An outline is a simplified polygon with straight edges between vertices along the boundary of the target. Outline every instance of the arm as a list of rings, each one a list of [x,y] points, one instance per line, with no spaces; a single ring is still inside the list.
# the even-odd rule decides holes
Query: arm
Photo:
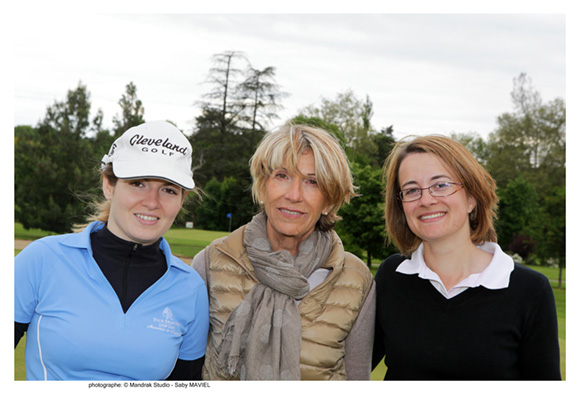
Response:
[[[35,241],[20,252],[14,259],[14,311],[15,333],[15,348],[27,330],[35,312],[37,306],[39,285],[44,270],[43,257],[48,254],[46,249],[39,241]]]
[[[379,306],[380,302],[379,299],[381,292],[382,276],[382,272],[384,267],[384,263],[382,263],[376,273],[374,278],[377,289],[377,307],[375,319],[375,328],[373,349],[372,362],[372,370],[374,370],[378,364],[382,361],[385,355],[385,351],[383,339],[384,335],[379,316]]]
[[[194,268],[205,282],[207,282],[206,273],[206,268],[205,257],[206,249],[204,249],[198,253],[193,259],[191,264],[192,268]]]
[[[367,297],[361,309],[358,317],[351,331],[345,341],[345,367],[348,380],[370,380],[371,364],[371,357],[373,349],[373,342],[375,319],[375,283],[373,281]]]
[[[375,330],[372,361],[372,369],[374,370],[378,364],[382,361],[386,354],[384,343],[385,339],[385,334],[381,322],[385,320],[384,314],[385,314],[384,306],[382,305],[385,301],[385,293],[387,286],[387,278],[389,277],[389,273],[394,271],[406,258],[406,257],[400,254],[393,254],[383,261],[376,272],[374,280],[376,285],[376,303]]]
[[[174,381],[177,380],[183,381],[186,380],[202,380],[202,369],[205,357],[204,355],[200,358],[192,361],[178,359],[174,368],[174,369],[170,375],[166,380]]]
[[[384,333],[381,326],[379,321],[377,319],[375,326],[375,333],[373,349],[372,362],[372,370],[374,370],[377,366],[383,359],[385,355],[384,343],[383,342]]]
[[[520,363],[520,374],[522,379],[529,380],[561,380],[559,343],[558,338],[557,316],[553,291],[547,278],[543,278],[544,282],[543,287],[539,295],[539,303],[526,325],[526,330],[523,335],[521,340],[519,357]]]
[[[202,380],[202,369],[205,358],[205,352],[208,338],[209,322],[209,302],[206,287],[204,283],[200,283],[198,278],[192,301],[193,320],[187,332],[184,336],[177,361],[172,372],[167,378],[167,380]]]
[[[15,328],[14,326],[15,339],[14,348],[16,348],[20,340],[24,334],[27,330],[29,324],[25,323],[19,323],[15,321],[14,324]]]

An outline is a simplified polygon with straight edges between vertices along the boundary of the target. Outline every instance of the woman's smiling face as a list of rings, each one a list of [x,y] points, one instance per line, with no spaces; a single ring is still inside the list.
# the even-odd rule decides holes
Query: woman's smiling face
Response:
[[[475,200],[467,194],[464,188],[446,197],[433,197],[426,188],[419,199],[415,201],[402,203],[407,223],[411,231],[424,242],[428,243],[443,240],[449,240],[470,239],[469,214],[475,206]],[[429,153],[412,153],[403,159],[399,168],[399,185],[401,190],[414,187],[425,188],[439,182],[459,182],[455,174],[450,171],[436,155]]]
[[[118,179],[114,187],[104,176],[103,185],[103,191],[106,197],[112,201],[107,226],[110,231],[121,239],[147,245],[155,242],[168,231],[182,206],[184,195],[183,189],[168,181],[157,179]]]
[[[285,249],[294,252],[300,244],[313,232],[326,204],[325,198],[318,186],[316,178],[314,156],[312,150],[305,150],[301,155],[298,162],[299,173],[291,173],[283,168],[275,170],[266,181],[264,193],[262,195],[267,221],[267,227],[268,237],[274,250]]]

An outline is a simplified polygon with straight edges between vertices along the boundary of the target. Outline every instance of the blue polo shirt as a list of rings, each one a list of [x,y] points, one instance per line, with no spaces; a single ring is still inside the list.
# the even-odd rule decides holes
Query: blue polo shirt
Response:
[[[163,276],[138,297],[125,314],[118,297],[92,256],[89,233],[101,229],[104,223],[94,222],[81,233],[53,236],[34,241],[15,257],[15,322],[29,323],[25,353],[27,380],[162,380],[170,375],[177,359],[196,360],[205,354],[209,324],[208,298],[205,283],[193,269],[171,254],[168,243],[163,239],[160,246],[167,259],[168,269]]]

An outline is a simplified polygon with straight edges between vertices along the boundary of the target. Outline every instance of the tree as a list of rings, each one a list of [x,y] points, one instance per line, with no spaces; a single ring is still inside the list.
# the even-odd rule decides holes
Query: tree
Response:
[[[113,123],[115,124],[114,133],[114,137],[119,137],[130,128],[141,124],[145,122],[144,117],[144,108],[141,101],[137,97],[137,88],[131,81],[126,87],[125,93],[118,102],[122,111],[120,116],[116,115],[113,119]]]
[[[243,75],[242,69],[235,67],[235,63],[241,60],[249,63],[243,52],[235,51],[227,51],[212,56],[213,67],[211,67],[206,82],[213,86],[209,92],[203,95],[205,101],[200,101],[199,104],[204,112],[218,115],[218,119],[219,130],[223,140],[228,132],[238,132],[238,125],[237,123],[245,108],[244,100],[240,93],[238,86]]]
[[[559,283],[558,287],[562,288],[562,272],[566,265],[566,189],[564,185],[551,191],[551,193],[545,197],[541,208],[542,214],[536,237],[538,241],[537,253],[544,261],[555,260],[559,268]]]
[[[41,126],[48,127],[59,131],[76,139],[83,138],[88,130],[90,125],[89,115],[90,113],[90,94],[86,88],[87,87],[80,82],[75,90],[69,90],[65,101],[61,102],[56,102],[51,106],[48,107],[45,117],[41,123]]]
[[[275,80],[275,67],[270,66],[261,70],[250,67],[248,68],[246,80],[238,86],[242,99],[246,101],[245,110],[248,112],[246,116],[250,125],[251,130],[258,128],[264,130],[271,120],[279,117],[275,111],[284,107],[278,102],[289,94],[280,91],[279,86]]]
[[[302,115],[298,115],[291,120],[291,123],[296,124],[300,124],[307,125],[324,130],[334,136],[342,148],[348,155],[348,151],[347,141],[342,131],[336,125],[327,122],[319,118],[315,117],[309,117]]]
[[[393,135],[394,131],[392,124],[391,126],[383,128],[379,133],[372,134],[371,137],[377,148],[377,155],[373,158],[371,157],[369,161],[373,166],[382,168],[386,159],[390,153],[396,142]]]
[[[66,101],[56,102],[48,108],[45,117],[35,129],[15,128],[15,192],[16,218],[26,228],[36,228],[61,233],[70,231],[73,224],[83,220],[85,212],[85,204],[76,197],[78,193],[88,193],[94,188],[97,178],[94,170],[99,159],[94,158],[90,140],[84,138],[91,124],[89,120],[90,106],[90,95],[85,86],[80,83],[76,89],[68,91]]]
[[[467,148],[470,152],[476,159],[479,163],[485,167],[489,161],[489,150],[488,146],[486,142],[479,134],[474,132],[468,133],[451,133],[451,138],[457,141]]]
[[[250,221],[256,210],[251,200],[251,196],[248,192],[248,183],[233,177],[226,177],[220,182],[216,178],[212,178],[205,186],[203,200],[195,210],[194,219],[196,227],[216,231],[226,231],[233,230]],[[230,215],[231,217],[231,229],[230,226]]]
[[[514,79],[511,96],[515,112],[499,115],[497,130],[489,136],[484,156],[486,167],[497,183],[500,200],[500,210],[498,222],[498,234],[501,246],[507,248],[515,237],[527,236],[536,244],[534,254],[545,262],[550,259],[559,261],[560,267],[565,266],[565,246],[562,240],[565,239],[565,208],[566,144],[566,108],[564,100],[557,98],[547,103],[543,102],[539,93],[533,86],[530,78],[523,73]]]
[[[216,110],[206,109],[200,116],[196,117],[195,127],[193,133],[189,138],[192,145],[192,155],[196,169],[194,176],[197,184],[201,187],[213,177],[221,182],[226,176],[233,176],[240,179],[249,179],[249,160],[264,134],[264,130],[249,130],[242,134],[229,132],[224,136],[220,131],[220,115]]]
[[[368,163],[368,157],[377,157],[377,147],[370,137],[374,132],[371,125],[371,119],[373,114],[372,103],[368,96],[362,101],[356,97],[352,90],[347,90],[337,94],[336,98],[332,100],[322,97],[320,106],[311,105],[304,108],[300,111],[300,115],[307,117],[315,117],[320,119],[327,123],[336,125],[341,131],[345,137],[349,148],[349,157],[353,160],[357,160],[363,163]]]
[[[517,178],[509,182],[505,188],[498,189],[498,195],[500,199],[498,214],[498,221],[497,226],[499,243],[503,250],[509,250],[513,240],[524,235],[528,237],[529,243],[536,231],[540,210],[538,196],[535,189],[532,184],[525,179],[521,174]]]
[[[213,217],[210,213],[225,204],[233,215],[231,224],[236,225],[238,220],[251,218],[248,213],[254,210],[249,191],[251,183],[248,163],[258,144],[265,134],[264,127],[269,120],[276,117],[275,110],[280,108],[279,99],[286,94],[281,93],[274,79],[276,68],[270,67],[260,70],[250,67],[248,60],[242,52],[234,51],[228,51],[212,56],[213,64],[206,81],[211,85],[211,90],[203,96],[204,100],[199,102],[202,113],[195,118],[195,125],[190,140],[192,144],[196,184],[202,188],[212,188],[212,192],[205,191],[217,206],[212,207],[209,202],[203,206],[193,208],[197,225],[209,229],[215,226],[202,216]],[[232,187],[225,188],[231,192],[217,193],[216,184],[225,183]],[[234,208],[227,200],[232,192],[236,196]],[[238,65],[241,61],[246,63],[246,74]],[[229,185],[228,178],[236,179],[235,186]],[[221,225],[221,217],[215,217],[216,225]],[[242,198],[242,192],[249,198]]]
[[[386,235],[383,215],[384,209],[384,199],[381,169],[372,167],[368,165],[363,166],[357,163],[352,163],[352,170],[355,185],[359,187],[358,192],[360,196],[353,198],[350,203],[342,207],[339,212],[343,220],[337,223],[336,230],[342,240],[346,249],[362,258],[366,254],[367,265],[371,268],[372,258],[382,259],[395,252],[395,248],[388,248],[386,244]]]
[[[531,80],[525,74],[521,74],[518,78],[514,79],[514,88],[511,94],[515,109],[515,113],[507,113],[498,117],[498,129],[488,137],[488,158],[486,166],[501,188],[521,174],[533,184],[542,198],[546,192],[564,184],[565,178],[565,144],[566,112],[564,100],[556,99],[544,105],[539,94],[531,84]]]

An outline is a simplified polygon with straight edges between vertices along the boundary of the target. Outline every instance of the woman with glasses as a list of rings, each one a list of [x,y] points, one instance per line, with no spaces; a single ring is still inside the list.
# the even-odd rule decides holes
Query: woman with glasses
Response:
[[[402,253],[391,256],[382,263],[375,277],[377,301],[373,369],[383,358],[388,369],[384,379],[415,380],[475,380],[560,379],[558,332],[554,296],[547,277],[516,263],[499,248],[493,222],[498,201],[495,183],[489,174],[460,143],[444,136],[425,136],[397,143],[386,162],[384,172],[386,178],[385,211],[386,226],[389,239]]]

